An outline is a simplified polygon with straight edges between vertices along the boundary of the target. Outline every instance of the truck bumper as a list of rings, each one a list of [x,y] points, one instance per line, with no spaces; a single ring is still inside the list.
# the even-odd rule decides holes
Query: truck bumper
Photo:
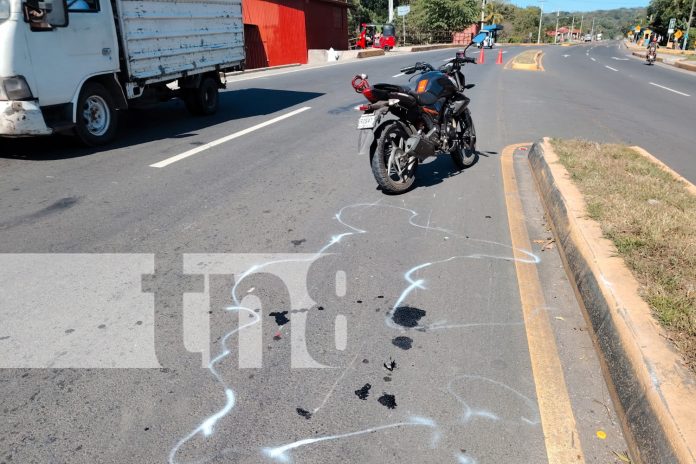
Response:
[[[37,101],[0,101],[0,136],[18,136],[41,135],[47,135],[53,132],[46,124],[41,110]]]

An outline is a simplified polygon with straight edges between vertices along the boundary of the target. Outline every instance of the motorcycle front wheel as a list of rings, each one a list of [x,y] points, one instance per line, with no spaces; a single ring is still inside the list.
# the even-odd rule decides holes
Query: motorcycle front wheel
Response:
[[[476,133],[469,109],[467,108],[460,118],[454,119],[453,122],[456,126],[455,128],[459,137],[459,143],[450,154],[454,164],[458,170],[462,170],[474,164],[476,160]]]
[[[372,171],[375,179],[384,193],[402,193],[408,190],[414,185],[417,160],[414,156],[408,157],[405,152],[406,142],[409,137],[404,128],[399,123],[395,122],[385,127],[380,136],[371,161]]]

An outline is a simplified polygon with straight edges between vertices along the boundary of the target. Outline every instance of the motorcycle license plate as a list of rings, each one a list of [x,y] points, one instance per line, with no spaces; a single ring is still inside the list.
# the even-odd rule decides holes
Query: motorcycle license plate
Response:
[[[374,127],[375,123],[376,116],[373,114],[365,114],[360,117],[358,124],[358,129],[371,129]]]

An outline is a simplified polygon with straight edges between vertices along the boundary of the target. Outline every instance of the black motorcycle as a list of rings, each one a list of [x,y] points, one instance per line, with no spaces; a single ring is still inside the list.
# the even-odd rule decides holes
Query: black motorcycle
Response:
[[[389,193],[401,193],[412,187],[418,163],[432,156],[449,153],[458,171],[470,166],[476,161],[476,133],[468,106],[470,99],[464,95],[464,91],[473,88],[476,84],[466,84],[462,68],[467,63],[476,64],[476,60],[466,56],[466,51],[474,42],[458,53],[455,57],[436,70],[431,64],[421,62],[400,71],[408,75],[419,72],[414,88],[392,84],[377,84],[371,87],[365,74],[354,77],[352,85],[356,92],[363,94],[370,103],[357,108],[364,112],[357,125],[360,132],[360,154],[369,155],[374,177],[383,191]]]

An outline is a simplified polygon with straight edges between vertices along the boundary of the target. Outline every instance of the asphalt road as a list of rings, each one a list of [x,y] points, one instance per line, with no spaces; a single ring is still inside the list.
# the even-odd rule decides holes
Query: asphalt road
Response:
[[[349,85],[354,74],[368,72],[371,81],[407,82],[398,69],[419,59],[441,64],[452,50],[399,55],[310,69],[289,69],[234,78],[222,96],[221,111],[211,118],[191,119],[178,101],[125,115],[118,145],[101,150],[81,149],[68,137],[0,142],[0,281],[5,293],[0,341],[3,369],[0,373],[3,400],[0,430],[0,461],[93,463],[222,462],[460,462],[544,462],[551,444],[543,429],[537,395],[546,387],[532,367],[514,259],[500,164],[504,146],[545,136],[575,136],[640,144],[691,179],[696,175],[686,147],[689,139],[669,116],[672,110],[693,111],[691,100],[647,83],[638,73],[651,73],[647,80],[694,95],[693,77],[628,60],[604,65],[615,49],[590,46],[548,49],[542,73],[511,71],[494,64],[497,51],[487,52],[487,64],[467,68],[480,153],[477,165],[458,173],[444,156],[421,166],[417,188],[402,196],[387,196],[377,190],[367,161],[357,156],[356,106],[362,102]],[[523,152],[517,150],[514,160],[527,229],[547,305],[536,309],[550,320],[578,433],[566,439],[581,443],[586,462],[613,462],[627,448],[584,321],[545,225]],[[521,50],[506,47],[505,61]]]
[[[518,83],[501,88],[505,102],[517,99],[515,110],[523,110],[523,114],[516,112],[505,119],[511,137],[533,140],[541,136],[586,138],[603,142],[614,142],[641,146],[692,182],[696,182],[696,170],[693,128],[693,120],[696,113],[696,74],[661,64],[649,66],[642,60],[631,56],[631,52],[618,42],[608,42],[600,44],[570,47],[546,48],[543,62],[546,72],[541,76],[527,76]]]

